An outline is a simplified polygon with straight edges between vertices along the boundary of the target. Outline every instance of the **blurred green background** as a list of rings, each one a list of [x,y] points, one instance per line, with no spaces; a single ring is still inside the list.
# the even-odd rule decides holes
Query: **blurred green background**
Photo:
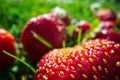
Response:
[[[114,10],[116,13],[119,20],[120,20],[120,0],[0,0],[0,28],[3,28],[7,30],[12,34],[15,36],[18,45],[17,46],[17,53],[19,58],[25,59],[24,54],[25,53],[21,45],[20,40],[20,34],[22,29],[30,18],[40,15],[45,14],[50,12],[51,10],[52,9],[57,6],[62,8],[66,10],[66,12],[70,15],[71,19],[76,20],[74,21],[86,20],[91,24],[95,26],[97,25],[97,22],[96,17],[94,14],[95,10],[104,8],[108,8]],[[32,80],[34,76],[34,74],[22,64],[21,64],[18,62],[17,62],[11,66],[10,69],[6,70],[3,70],[3,72],[0,72],[0,80]],[[5,74],[7,75],[4,75]]]
[[[67,12],[67,13],[71,15],[71,17],[76,19],[79,20],[83,19],[89,21],[89,22],[93,21],[94,18],[91,7],[108,8],[112,9],[117,12],[120,12],[119,9],[120,11],[120,3],[119,5],[120,1],[118,0],[0,0],[0,27],[4,28],[9,31],[17,38],[19,37],[21,30],[29,19],[35,16],[41,15],[42,14],[49,13],[51,9],[57,6],[58,6],[65,9]]]

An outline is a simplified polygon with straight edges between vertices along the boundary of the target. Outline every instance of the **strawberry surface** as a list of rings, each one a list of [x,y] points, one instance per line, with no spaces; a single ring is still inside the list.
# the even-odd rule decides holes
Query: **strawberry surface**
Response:
[[[14,62],[14,59],[7,55],[3,53],[3,49],[4,50],[14,55],[16,55],[16,49],[15,42],[16,44],[15,39],[10,33],[3,29],[0,29],[0,70],[1,70],[8,67],[8,66]]]
[[[97,11],[96,14],[96,15],[100,21],[100,25],[101,23],[103,25],[103,29],[110,29],[114,27],[115,26],[119,27],[117,26],[119,26],[118,23],[119,25],[116,14],[113,10],[107,9],[101,9]]]
[[[86,42],[81,44],[81,45],[70,48],[62,49],[55,49],[46,54],[40,61],[38,64],[37,72],[36,73],[35,80],[120,80],[120,44],[113,42],[115,41],[111,41],[104,39],[97,39],[93,40],[90,40]]]
[[[117,17],[114,11],[113,11],[109,9],[101,9],[99,10],[98,10],[96,14],[100,21],[114,21],[112,22],[116,21]]]
[[[102,30],[97,33],[95,38],[101,38],[110,40],[120,43],[120,33],[117,32],[111,29],[104,29]]]
[[[103,26],[102,29],[113,29],[115,27],[119,27],[117,22],[107,21],[102,21],[99,23]]]
[[[34,38],[32,32],[35,32],[36,33],[41,37],[48,42],[55,48],[63,47],[62,46],[62,42],[66,40],[66,35],[64,23],[61,21],[55,16],[51,14],[46,14],[44,15],[43,15],[33,18],[29,21],[28,22],[25,26],[22,32],[21,37],[21,41],[23,45],[24,48],[28,54],[30,60],[32,60],[32,62],[37,62],[41,57],[42,56],[47,52],[52,49],[50,48],[41,42]]]

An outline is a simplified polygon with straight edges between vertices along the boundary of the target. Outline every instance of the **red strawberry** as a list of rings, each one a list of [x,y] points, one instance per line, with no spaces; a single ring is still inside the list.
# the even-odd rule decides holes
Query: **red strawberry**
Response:
[[[119,24],[115,22],[115,23],[111,21],[101,21],[100,24],[104,27],[101,29],[112,29],[113,27],[117,27],[118,25]]]
[[[7,67],[14,62],[14,59],[7,55],[3,53],[3,49],[4,50],[11,53],[11,54],[16,55],[16,49],[15,42],[15,38],[8,32],[3,29],[0,29],[0,70],[2,70],[2,69]]]
[[[51,14],[55,15],[56,16],[64,22],[67,27],[70,23],[70,17],[66,12],[65,10],[59,7],[54,7],[56,8],[52,9]]]
[[[62,42],[66,39],[66,35],[64,23],[62,22],[53,15],[49,14],[45,14],[47,15],[44,15],[33,18],[29,21],[28,22],[24,28],[21,35],[21,41],[25,50],[27,51],[28,55],[33,62],[37,62],[40,58],[42,56],[47,52],[50,50],[52,49],[48,47],[41,42],[34,38],[32,33],[31,33],[32,31],[36,33],[40,36],[47,41],[56,48],[62,47]]]
[[[91,26],[88,22],[84,21],[80,21],[80,22],[76,28],[74,30],[74,34],[73,34],[75,38],[77,38],[79,31],[82,30],[82,34],[83,34],[91,28]]]
[[[120,33],[117,32],[113,30],[109,29],[105,29],[101,30],[101,31],[97,33],[95,38],[101,38],[115,41],[116,42],[120,43]]]
[[[102,24],[104,29],[109,29],[115,26],[118,26],[118,23],[117,18],[115,12],[109,9],[100,9],[102,10],[98,10],[96,14],[100,21],[100,24]]]
[[[116,21],[116,16],[115,12],[109,9],[100,9],[102,10],[98,10],[96,14],[97,16],[100,20],[101,21],[114,21],[112,22]]]
[[[80,46],[79,48],[78,45],[76,49],[76,47],[72,48],[62,49],[56,49],[52,51],[51,51],[42,58],[38,64],[38,67],[37,72],[35,78],[35,80],[120,80],[120,44],[116,43],[113,41],[111,41],[103,39],[96,39],[94,40],[90,40],[87,42],[82,44],[83,47]]]

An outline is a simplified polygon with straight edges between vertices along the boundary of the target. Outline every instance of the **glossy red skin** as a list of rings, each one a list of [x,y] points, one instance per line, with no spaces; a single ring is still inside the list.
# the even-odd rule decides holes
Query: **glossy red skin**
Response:
[[[79,31],[81,30],[82,31],[82,35],[84,35],[86,31],[87,32],[91,27],[91,25],[87,22],[80,22],[76,28],[75,28],[73,33],[75,38],[79,37],[78,36]]]
[[[53,15],[47,15],[47,16],[46,18],[44,14],[43,16],[40,16],[33,18],[29,21],[28,22],[24,28],[21,35],[21,41],[23,45],[24,48],[28,54],[28,56],[31,61],[36,63],[44,54],[50,50],[52,49],[48,47],[33,37],[33,34],[30,32],[32,31],[36,33],[41,36],[41,37],[47,41],[55,48],[57,48],[62,47],[62,43],[65,39],[66,41],[66,35],[64,23],[62,22]]]
[[[16,45],[15,39],[11,34],[3,29],[0,29],[0,70],[5,69],[6,68],[14,62],[14,59],[11,57],[3,53],[3,49],[4,50],[14,55],[16,55],[16,47],[15,43]]]
[[[35,80],[46,80],[44,79],[51,80],[120,80],[120,44],[113,42],[115,41],[110,41],[103,39],[96,39],[94,40],[90,40],[85,43],[84,43],[80,46],[76,46],[72,48],[60,49],[56,49],[52,51],[51,51],[42,58],[38,64],[37,72],[36,73]],[[80,64],[83,66],[81,68],[77,65]],[[116,65],[117,63],[117,67]],[[64,72],[61,72],[62,71]]]
[[[111,29],[105,29],[101,30],[101,31],[97,33],[95,38],[101,38],[110,40],[120,43],[120,33],[117,32]]]

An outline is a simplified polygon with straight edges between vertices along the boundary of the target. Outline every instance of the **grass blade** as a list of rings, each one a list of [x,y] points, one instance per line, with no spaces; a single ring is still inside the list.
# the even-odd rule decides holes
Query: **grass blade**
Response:
[[[4,53],[9,56],[17,60],[22,63],[27,67],[34,73],[36,73],[36,71],[31,65],[19,58],[6,51],[4,49],[3,52]]]
[[[64,40],[62,43],[62,47],[65,48],[66,46],[66,42]]]
[[[78,33],[77,42],[77,44],[80,44],[81,42],[82,36],[81,32],[82,34],[82,30],[80,29]]]
[[[13,79],[11,80],[16,80],[16,79],[14,75],[14,73],[13,75],[10,71],[9,74],[9,76]]]
[[[54,48],[50,43],[41,37],[36,33],[33,31],[30,32],[32,33],[34,38],[35,38],[39,41],[43,43],[45,45],[50,48]]]

